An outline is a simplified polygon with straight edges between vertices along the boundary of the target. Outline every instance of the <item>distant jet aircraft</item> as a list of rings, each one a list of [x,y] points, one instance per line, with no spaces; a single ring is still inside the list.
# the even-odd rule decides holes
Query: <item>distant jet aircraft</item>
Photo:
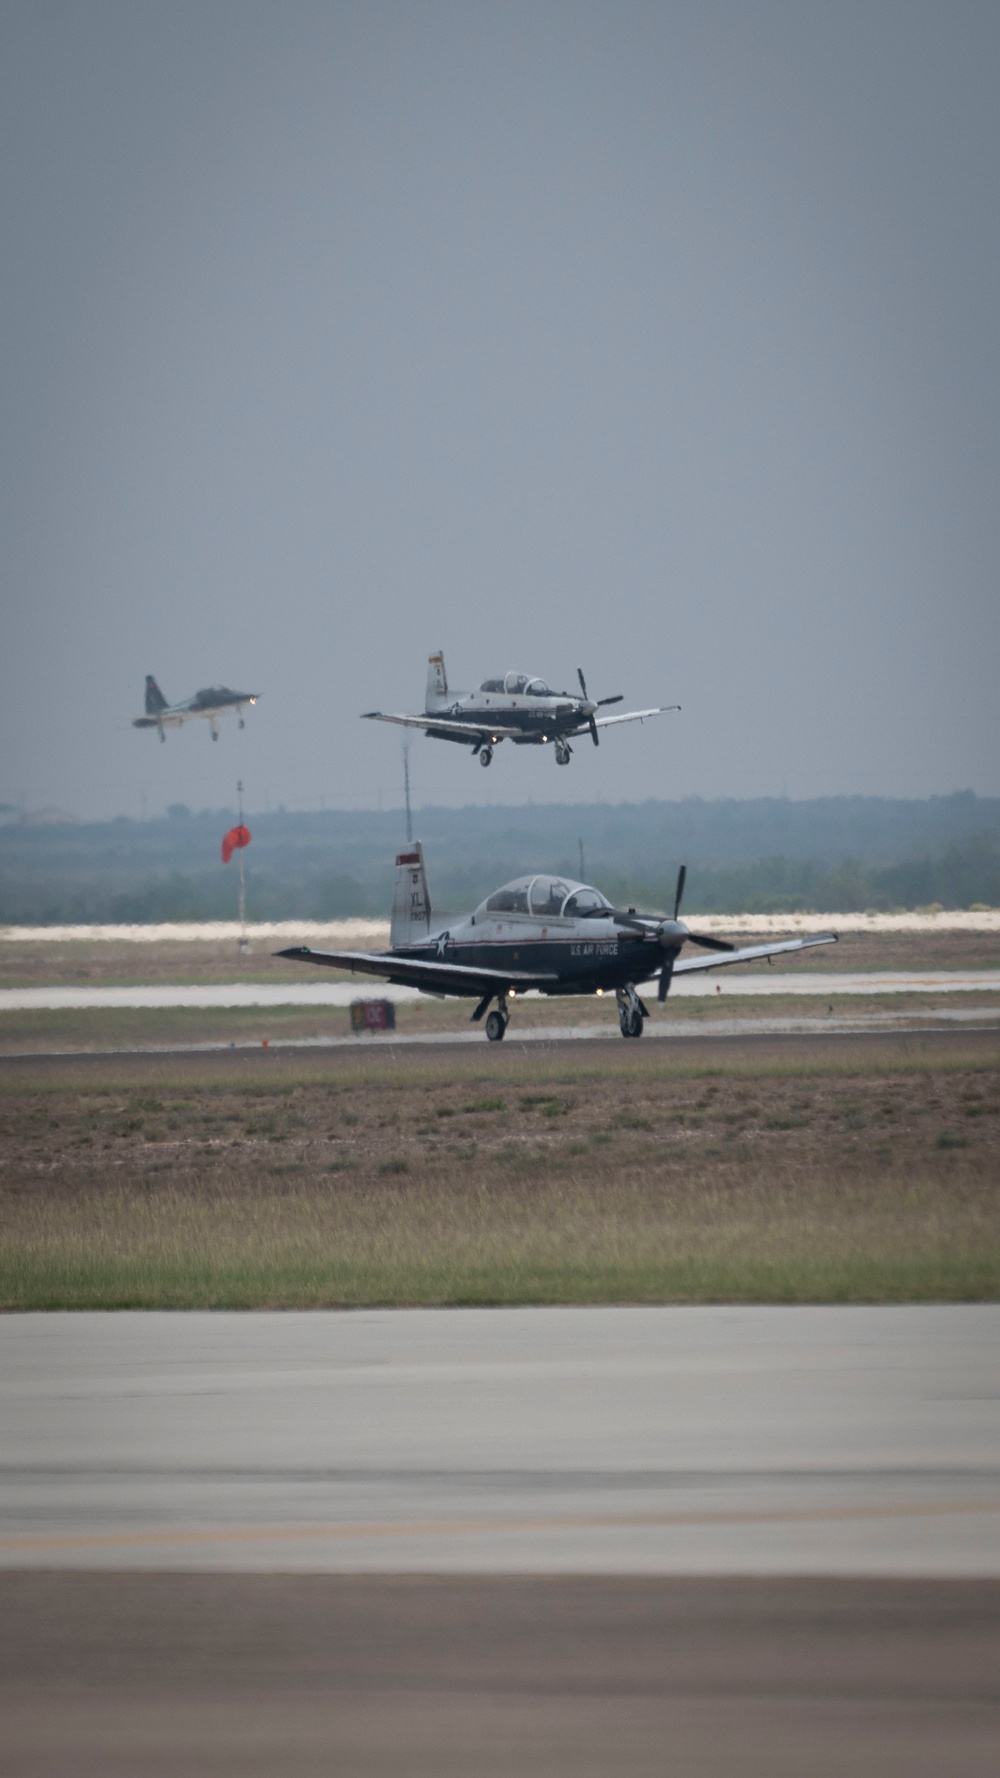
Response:
[[[577,671],[582,696],[555,691],[541,678],[511,671],[505,678],[486,679],[475,693],[450,693],[442,651],[429,657],[424,715],[388,714],[373,710],[364,717],[422,729],[430,736],[469,746],[485,768],[491,763],[494,747],[506,738],[518,745],[553,743],[557,765],[568,765],[572,752],[569,739],[589,732],[595,746],[599,745],[598,729],[680,709],[678,705],[656,707],[608,716],[597,716],[599,708],[623,701],[622,694],[593,701],[589,698],[582,669]]]
[[[239,713],[239,728],[245,727],[242,711],[244,704],[254,705],[261,694],[234,691],[224,686],[206,688],[198,691],[191,699],[172,705],[168,704],[154,677],[147,674],[145,682],[145,716],[134,720],[132,725],[138,728],[157,728],[161,743],[166,739],[165,728],[178,727],[188,720],[199,717],[209,720],[213,742],[218,740],[217,717],[234,707]]]

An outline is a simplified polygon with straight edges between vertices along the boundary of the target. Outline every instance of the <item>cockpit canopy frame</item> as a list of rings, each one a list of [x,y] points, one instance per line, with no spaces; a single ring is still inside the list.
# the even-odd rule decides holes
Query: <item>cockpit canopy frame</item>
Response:
[[[611,905],[601,893],[591,886],[565,878],[541,873],[516,879],[498,889],[480,905],[476,912],[476,918],[492,914],[517,914],[553,918],[571,918],[594,914],[604,909],[611,911]]]

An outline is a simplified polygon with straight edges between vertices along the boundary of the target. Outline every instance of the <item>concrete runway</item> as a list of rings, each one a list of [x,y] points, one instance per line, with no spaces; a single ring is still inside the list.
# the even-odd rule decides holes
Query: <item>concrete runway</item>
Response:
[[[401,1003],[423,1000],[420,989],[384,983],[370,976],[360,976],[349,982],[293,979],[271,983],[242,982],[177,985],[56,986],[0,988],[0,1012],[73,1009],[281,1007],[346,1007],[359,998],[385,998]],[[786,972],[776,969],[719,976],[709,973],[674,977],[670,998],[714,998],[720,986],[724,994],[741,997],[801,996],[826,999],[836,996],[865,996],[919,993],[961,994],[1000,991],[1000,970],[986,968],[981,970]]]
[[[804,1778],[993,1778],[1000,1750],[1000,1307],[583,1309],[252,1315],[40,1315],[0,1319],[0,1776],[7,1778],[321,1778],[472,1778]]]
[[[583,1308],[280,1314],[81,1314],[9,1316],[0,1321],[0,1566],[22,1567],[404,1572],[1000,1576],[1000,1306],[587,1309]]]

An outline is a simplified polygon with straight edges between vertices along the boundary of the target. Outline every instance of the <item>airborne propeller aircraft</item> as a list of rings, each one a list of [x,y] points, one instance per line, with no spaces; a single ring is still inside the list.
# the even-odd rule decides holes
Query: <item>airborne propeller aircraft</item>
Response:
[[[567,765],[573,752],[569,739],[589,732],[594,745],[599,746],[599,729],[643,719],[680,708],[677,704],[605,716],[596,714],[601,708],[624,701],[622,694],[591,701],[582,670],[577,669],[581,695],[553,691],[544,679],[510,671],[504,678],[486,679],[475,693],[449,692],[443,651],[429,657],[424,715],[392,714],[375,711],[364,713],[365,719],[378,720],[424,730],[429,736],[469,746],[485,768],[491,763],[495,746],[507,738],[518,745],[554,745],[556,764]]]
[[[648,1012],[637,987],[654,976],[658,978],[657,1001],[664,1003],[674,976],[791,953],[838,941],[833,932],[739,949],[724,939],[691,931],[679,918],[687,867],[680,868],[672,916],[615,909],[596,888],[564,878],[542,874],[522,877],[495,891],[469,916],[451,928],[435,932],[421,844],[413,841],[397,857],[389,952],[319,951],[302,945],[278,952],[280,957],[384,978],[391,983],[418,987],[433,995],[475,997],[474,1023],[487,1013],[486,1034],[491,1041],[503,1040],[515,996],[533,989],[550,996],[615,993],[622,1036],[640,1038]],[[688,941],[708,951],[710,956],[679,960],[679,952]]]
[[[213,742],[218,740],[216,718],[234,707],[239,713],[239,728],[245,727],[242,711],[244,704],[254,705],[261,694],[234,691],[224,686],[206,688],[199,691],[190,699],[174,705],[168,704],[153,675],[147,675],[145,682],[145,716],[133,720],[133,726],[140,728],[158,728],[161,743],[166,739],[165,728],[178,727],[195,717],[209,720]]]

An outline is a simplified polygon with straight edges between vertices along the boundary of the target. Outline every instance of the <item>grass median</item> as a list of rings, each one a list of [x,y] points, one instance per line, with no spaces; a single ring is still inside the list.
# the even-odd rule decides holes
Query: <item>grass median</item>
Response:
[[[253,1055],[228,1064],[61,1064],[9,1067],[0,1081],[3,1165],[0,1175],[0,1303],[4,1308],[281,1307],[550,1302],[625,1302],[991,1300],[1000,1295],[1000,1076],[995,1041],[861,1040],[785,1049],[742,1043],[682,1056],[616,1051],[613,1063],[563,1055],[451,1054],[446,1061],[411,1052],[305,1063]]]

